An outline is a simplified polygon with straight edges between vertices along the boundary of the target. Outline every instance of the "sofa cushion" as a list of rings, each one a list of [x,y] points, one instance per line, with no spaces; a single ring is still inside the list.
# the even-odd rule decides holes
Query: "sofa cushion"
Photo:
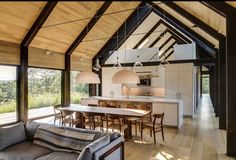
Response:
[[[74,153],[62,152],[54,152],[50,153],[41,157],[40,157],[35,160],[77,160],[79,155],[79,154]]]
[[[59,128],[65,129],[73,131],[81,132],[86,133],[95,133],[94,140],[96,140],[107,135],[111,136],[110,137],[110,141],[112,141],[116,139],[121,136],[120,133],[114,132],[102,132],[88,129],[76,128],[74,128],[66,126],[59,126]]]
[[[103,137],[98,139],[86,146],[82,152],[81,153],[78,159],[79,160],[92,160],[93,158],[93,153],[105,146],[110,143],[110,137],[111,136],[107,135]]]
[[[27,122],[25,129],[26,127],[26,133],[29,140],[33,141],[34,137],[34,135],[37,129],[42,123],[39,123],[32,120],[33,121],[28,121],[28,124]]]
[[[110,135],[110,140],[112,141],[118,138],[119,136],[120,138],[120,134],[116,132],[101,132],[87,129],[77,128],[70,127],[66,126],[57,126],[57,125],[41,123],[33,121],[29,121],[26,126],[26,130],[27,136],[29,139],[33,141],[34,137],[34,135],[38,127],[43,124],[43,125],[54,126],[58,127],[59,128],[68,130],[73,131],[87,133],[95,133],[95,135],[94,140],[95,140],[107,135]]]
[[[25,142],[19,143],[17,144],[7,148],[5,150],[1,151],[0,152],[0,159],[9,160],[32,160],[39,157],[44,155],[47,154],[51,153],[52,151],[48,149],[38,145],[31,143],[33,142],[27,141],[23,141]]]
[[[20,123],[18,123],[14,125],[2,128],[0,128],[0,150],[2,150],[10,146],[21,142],[27,140],[27,139],[25,131],[24,125],[21,121]]]
[[[89,144],[94,140],[95,133],[87,133],[71,131],[66,129],[62,129],[54,126],[45,125],[41,125],[37,130],[34,136],[34,140],[33,143],[35,143],[51,149],[55,151],[74,152],[79,153]]]

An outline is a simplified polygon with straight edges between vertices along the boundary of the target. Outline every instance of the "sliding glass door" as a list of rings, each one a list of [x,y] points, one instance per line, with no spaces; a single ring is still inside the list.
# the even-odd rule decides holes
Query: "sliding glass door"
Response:
[[[17,104],[17,100],[16,95],[17,90],[16,73],[16,67],[8,66],[0,66],[0,125],[11,123],[17,121],[17,110],[16,112]]]

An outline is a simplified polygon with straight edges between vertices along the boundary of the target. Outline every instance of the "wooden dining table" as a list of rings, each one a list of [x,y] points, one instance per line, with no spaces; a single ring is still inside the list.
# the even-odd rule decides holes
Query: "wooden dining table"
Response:
[[[82,113],[97,113],[107,115],[105,114],[114,115],[118,115],[122,116],[126,119],[127,125],[127,129],[124,130],[124,136],[126,139],[130,139],[128,138],[132,137],[132,128],[131,124],[127,119],[130,117],[136,117],[141,119],[147,115],[151,113],[151,111],[137,109],[121,108],[116,108],[100,107],[88,106],[77,104],[71,104],[68,106],[59,108],[59,110],[64,111],[70,111]],[[82,127],[83,125],[83,119],[82,121]]]

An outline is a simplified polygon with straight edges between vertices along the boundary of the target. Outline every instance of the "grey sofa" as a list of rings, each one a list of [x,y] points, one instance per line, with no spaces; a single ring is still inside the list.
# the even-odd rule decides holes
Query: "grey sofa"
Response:
[[[16,125],[0,128],[0,160],[4,159],[5,160],[35,160],[33,159],[40,160],[124,160],[124,137],[117,133],[107,133],[96,131],[76,128],[39,123],[32,121],[25,125],[22,123],[14,124]],[[95,133],[94,140],[83,149],[81,153],[68,152],[56,151],[40,145],[33,143],[35,133],[40,125],[48,125],[67,130],[78,132],[84,132]],[[104,142],[104,137],[108,137],[109,134],[109,141],[105,140]]]

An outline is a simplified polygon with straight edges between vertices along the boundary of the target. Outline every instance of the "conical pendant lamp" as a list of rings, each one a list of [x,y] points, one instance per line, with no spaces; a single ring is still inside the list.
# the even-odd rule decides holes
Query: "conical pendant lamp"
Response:
[[[83,72],[80,72],[80,73],[76,75],[75,79],[77,83],[86,84],[99,84],[100,82],[99,76],[95,73],[91,71],[87,71]]]
[[[112,83],[128,84],[136,84],[140,83],[140,80],[138,76],[135,72],[131,70],[127,70],[123,69],[124,70],[121,70],[115,73],[112,78]]]

